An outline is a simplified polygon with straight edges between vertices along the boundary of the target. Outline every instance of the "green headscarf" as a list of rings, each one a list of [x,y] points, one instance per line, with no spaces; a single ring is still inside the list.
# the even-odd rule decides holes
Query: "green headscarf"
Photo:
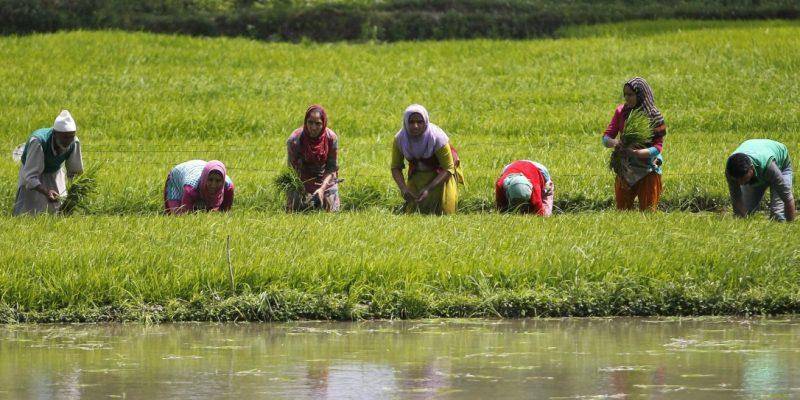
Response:
[[[522,174],[517,173],[508,175],[504,180],[503,185],[510,208],[515,208],[521,205],[529,203],[532,192],[532,183]]]

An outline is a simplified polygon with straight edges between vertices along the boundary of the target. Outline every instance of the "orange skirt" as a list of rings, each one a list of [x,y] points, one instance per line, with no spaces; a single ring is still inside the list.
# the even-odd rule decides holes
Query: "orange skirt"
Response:
[[[619,210],[632,210],[634,207],[634,200],[638,197],[640,211],[656,211],[658,206],[661,194],[663,190],[662,184],[661,175],[655,172],[651,172],[633,185],[629,185],[625,179],[617,175],[615,183],[615,190],[616,208]]]

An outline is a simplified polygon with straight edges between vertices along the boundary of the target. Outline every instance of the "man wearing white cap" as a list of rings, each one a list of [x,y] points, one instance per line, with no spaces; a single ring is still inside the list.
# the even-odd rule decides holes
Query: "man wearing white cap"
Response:
[[[13,209],[13,215],[30,214],[37,214],[43,212],[55,212],[60,208],[60,198],[66,194],[66,184],[63,166],[66,166],[66,174],[71,178],[83,172],[83,166],[80,143],[76,136],[77,126],[69,111],[63,110],[55,120],[53,127],[39,129],[33,132],[25,145],[21,159],[22,163],[19,174],[17,194]]]
[[[554,186],[547,168],[540,164],[529,160],[519,160],[505,166],[495,185],[496,205],[499,211],[510,211],[535,214],[546,217],[552,214],[554,191]]]

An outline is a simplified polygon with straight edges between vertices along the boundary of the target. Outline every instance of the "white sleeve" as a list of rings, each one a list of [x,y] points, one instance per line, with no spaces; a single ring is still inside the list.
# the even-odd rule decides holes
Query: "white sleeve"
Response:
[[[32,138],[28,145],[28,149],[25,162],[21,168],[20,174],[23,180],[26,189],[33,190],[41,184],[40,178],[44,170],[44,153],[41,145],[37,138]]]
[[[82,158],[81,147],[80,143],[76,138],[75,147],[72,153],[65,163],[68,176],[76,175],[82,173],[84,168]]]

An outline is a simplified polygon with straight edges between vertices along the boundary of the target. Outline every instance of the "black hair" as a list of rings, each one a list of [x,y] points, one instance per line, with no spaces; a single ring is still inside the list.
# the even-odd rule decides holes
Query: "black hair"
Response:
[[[735,178],[740,178],[744,176],[749,171],[753,164],[749,156],[743,153],[734,153],[728,158],[726,166],[726,170],[727,174]]]

